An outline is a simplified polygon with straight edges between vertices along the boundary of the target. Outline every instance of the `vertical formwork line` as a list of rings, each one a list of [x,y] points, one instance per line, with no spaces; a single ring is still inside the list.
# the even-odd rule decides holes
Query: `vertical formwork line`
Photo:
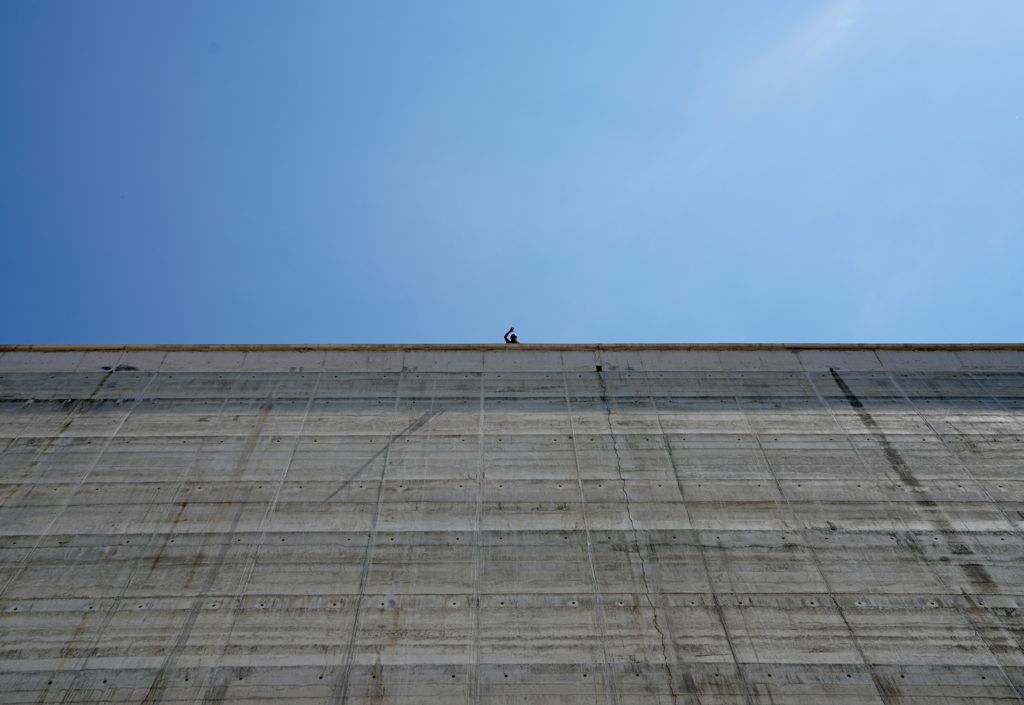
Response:
[[[470,701],[473,705],[481,705],[480,662],[481,608],[482,544],[483,537],[482,526],[483,502],[485,471],[484,452],[485,412],[485,354],[481,352],[480,388],[478,434],[478,458],[476,480],[476,490],[473,591],[474,631],[472,664],[469,676],[471,680]]]
[[[436,376],[430,376],[430,402],[427,414],[428,421],[423,426],[426,430],[425,446],[426,450],[422,456],[422,462],[418,464],[417,472],[419,478],[427,481],[430,476],[433,434],[434,425],[432,419],[444,412],[443,408],[439,411],[435,411],[437,404],[437,396],[438,380]],[[417,587],[419,580],[420,561],[416,559],[419,546],[417,538],[409,538],[408,554],[411,558],[408,562],[411,568],[411,573],[408,590],[404,594],[413,596],[417,595]],[[415,679],[417,675],[413,669],[405,668],[400,672],[397,682],[398,692],[406,692],[411,679]],[[417,506],[430,501],[428,497],[430,493],[424,489],[425,482],[420,482],[415,494]],[[409,619],[407,612],[402,614],[402,619]],[[410,532],[417,536],[421,536],[421,532]],[[414,475],[411,479],[416,482],[418,476]]]

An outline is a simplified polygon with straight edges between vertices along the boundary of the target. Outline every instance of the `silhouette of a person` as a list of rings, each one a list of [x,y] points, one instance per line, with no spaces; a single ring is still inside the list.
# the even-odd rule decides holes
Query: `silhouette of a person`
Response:
[[[504,335],[504,340],[506,344],[520,344],[517,336],[514,332],[514,327],[510,327],[510,328]]]

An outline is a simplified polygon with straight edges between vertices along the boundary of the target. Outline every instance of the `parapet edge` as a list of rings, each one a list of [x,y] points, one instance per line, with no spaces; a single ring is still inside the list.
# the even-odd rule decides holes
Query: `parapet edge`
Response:
[[[306,352],[329,351],[369,352],[378,351],[507,351],[522,350],[545,351],[834,351],[917,351],[921,352],[944,351],[1024,351],[1024,343],[748,343],[595,343],[565,344],[561,343],[508,345],[498,344],[138,344],[116,345],[0,345],[0,352],[109,352],[114,351],[137,352],[149,351],[166,352]]]

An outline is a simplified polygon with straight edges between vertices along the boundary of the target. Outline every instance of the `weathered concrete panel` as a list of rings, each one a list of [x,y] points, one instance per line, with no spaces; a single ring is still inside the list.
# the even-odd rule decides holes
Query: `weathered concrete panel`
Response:
[[[775,346],[658,346],[209,348],[7,350],[0,354],[0,703],[321,702],[352,703],[868,704],[1024,702],[1024,353],[1017,349]]]

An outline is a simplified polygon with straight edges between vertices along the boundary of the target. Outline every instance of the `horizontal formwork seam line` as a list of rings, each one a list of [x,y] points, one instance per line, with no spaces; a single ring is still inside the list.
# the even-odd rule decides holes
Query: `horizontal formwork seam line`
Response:
[[[923,344],[901,343],[649,343],[640,344],[620,343],[600,343],[566,344],[555,343],[551,344],[520,344],[513,346],[502,344],[140,344],[118,345],[54,345],[32,344],[0,345],[0,352],[144,352],[149,351],[172,352],[388,352],[417,351],[437,352],[450,351],[581,351],[585,352],[608,351],[734,351],[742,352],[773,351],[911,351],[922,352],[945,351],[1024,351],[1024,343],[929,343]]]

